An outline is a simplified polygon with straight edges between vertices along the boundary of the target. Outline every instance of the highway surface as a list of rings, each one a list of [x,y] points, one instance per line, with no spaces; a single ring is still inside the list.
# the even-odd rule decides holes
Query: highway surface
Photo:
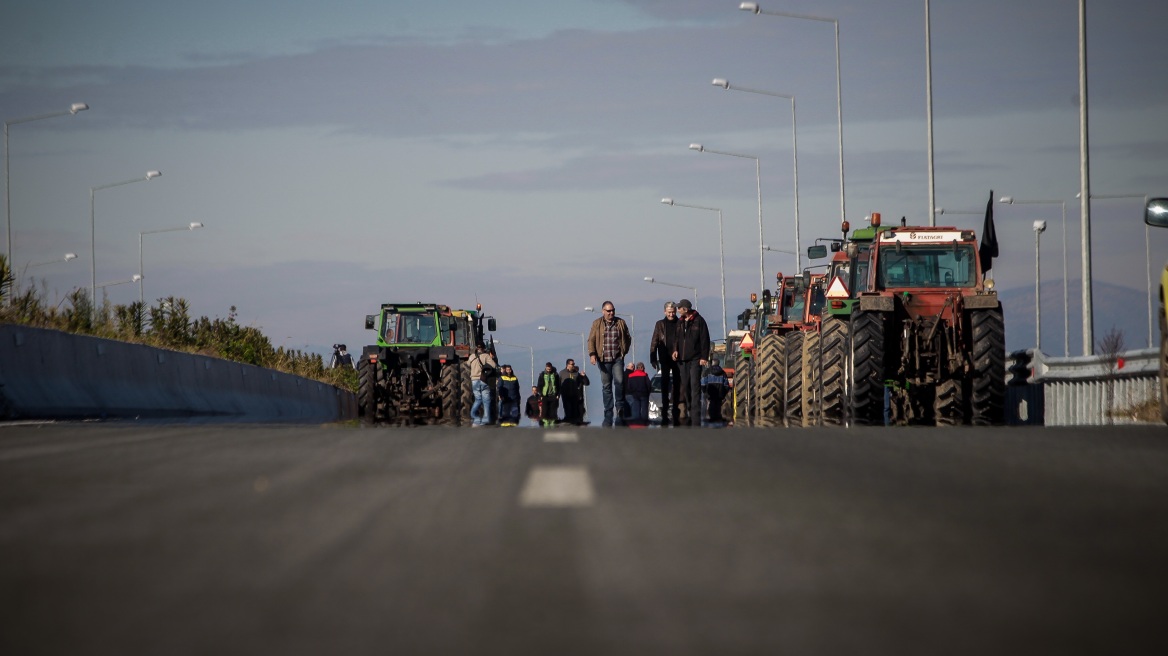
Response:
[[[1162,427],[1058,429],[814,429],[405,429],[310,426],[155,425],[128,423],[0,424],[0,654],[1168,654],[1168,432]]]

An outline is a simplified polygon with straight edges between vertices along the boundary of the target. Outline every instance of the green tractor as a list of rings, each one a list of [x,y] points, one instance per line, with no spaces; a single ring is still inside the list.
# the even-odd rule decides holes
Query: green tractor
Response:
[[[382,304],[379,314],[366,316],[365,329],[376,331],[376,343],[364,347],[359,363],[358,413],[363,423],[411,425],[439,424],[453,426],[470,423],[470,409],[473,402],[468,362],[476,347],[482,347],[494,354],[493,338],[487,343],[484,331],[496,330],[495,318],[482,315],[480,306],[473,310],[454,310],[444,305],[417,302]]]

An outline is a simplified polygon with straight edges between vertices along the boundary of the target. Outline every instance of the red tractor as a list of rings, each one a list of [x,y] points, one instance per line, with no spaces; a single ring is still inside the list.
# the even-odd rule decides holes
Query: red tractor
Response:
[[[978,244],[973,231],[951,227],[908,227],[903,224],[877,233],[869,255],[866,280],[852,294],[857,298],[847,322],[848,415],[856,423],[874,425],[911,423],[945,425],[961,424],[992,425],[1004,422],[1005,357],[1003,312],[992,282],[985,280],[978,255]]]

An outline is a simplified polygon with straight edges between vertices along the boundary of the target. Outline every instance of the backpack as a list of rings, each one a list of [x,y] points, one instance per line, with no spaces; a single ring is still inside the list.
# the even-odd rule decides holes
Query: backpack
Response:
[[[480,381],[489,384],[496,374],[497,372],[496,368],[490,364],[482,361],[481,356],[479,356],[479,361],[481,365]]]

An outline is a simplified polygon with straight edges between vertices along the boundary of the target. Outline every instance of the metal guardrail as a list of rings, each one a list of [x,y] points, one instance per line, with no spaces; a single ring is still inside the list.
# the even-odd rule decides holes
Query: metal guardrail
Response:
[[[1159,349],[1152,348],[1123,352],[1112,369],[1107,357],[1102,355],[1056,358],[1031,350],[1033,374],[1031,382],[1042,387],[1042,422],[1047,426],[1125,424],[1145,423],[1135,418],[1133,410],[1143,404],[1157,399],[1158,389]]]

